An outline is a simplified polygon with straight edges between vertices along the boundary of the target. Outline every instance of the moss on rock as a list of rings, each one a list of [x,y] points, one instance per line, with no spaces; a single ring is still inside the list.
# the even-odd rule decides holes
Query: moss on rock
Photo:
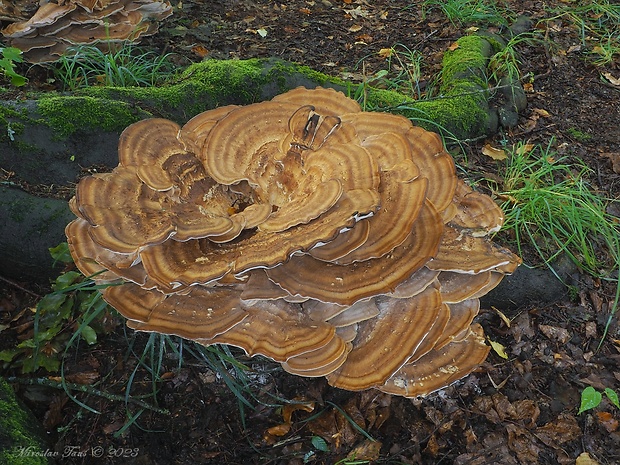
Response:
[[[36,421],[33,416],[22,407],[17,400],[11,388],[4,379],[0,378],[0,465],[47,465],[53,462],[49,458],[55,454],[47,449],[39,431],[35,429]]]
[[[38,100],[38,111],[43,118],[43,122],[58,132],[58,138],[64,138],[77,131],[100,129],[109,132],[120,131],[124,128],[148,115],[125,102],[86,96],[54,96],[52,97],[45,97]]]
[[[312,87],[323,85],[338,86],[341,90],[346,89],[346,83],[318,72],[307,67],[271,58],[265,59],[231,60],[208,60],[191,65],[178,76],[165,85],[151,88],[131,88],[97,87],[81,89],[75,94],[102,99],[124,101],[148,111],[156,115],[174,120],[179,123],[183,123],[200,112],[228,104],[244,105],[270,99],[276,95],[301,85]]]
[[[490,112],[488,100],[489,96],[486,74],[490,44],[483,38],[476,36],[466,36],[459,39],[456,43],[456,47],[446,51],[443,58],[439,96],[431,100],[423,101],[418,101],[401,109],[401,113],[414,120],[427,129],[451,135],[457,139],[473,138],[492,133],[497,129],[497,122]]]

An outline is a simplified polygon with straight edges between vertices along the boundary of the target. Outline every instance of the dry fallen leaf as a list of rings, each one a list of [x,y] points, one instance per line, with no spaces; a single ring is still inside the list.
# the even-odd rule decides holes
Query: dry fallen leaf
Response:
[[[612,85],[620,87],[620,78],[615,78],[611,73],[607,72],[601,74],[612,84]]]
[[[457,42],[453,42],[448,48],[448,50],[453,51],[459,48],[459,44]]]
[[[532,112],[541,117],[546,118],[550,117],[551,116],[549,112],[546,110],[538,108],[534,108],[532,111]]]
[[[614,432],[618,430],[619,422],[614,418],[612,414],[608,412],[603,411],[601,412],[597,412],[596,415],[599,421],[606,430],[610,433]]]
[[[345,13],[351,17],[353,19],[370,17],[368,16],[370,15],[368,11],[361,8],[363,7],[359,6],[358,6],[354,9],[350,10],[345,10]]]
[[[366,440],[354,448],[347,456],[347,460],[363,461],[367,461],[371,462],[377,460],[379,456],[382,443],[377,441],[366,439]]]
[[[202,45],[196,45],[192,47],[192,52],[193,52],[201,58],[203,58],[210,52],[207,48]]]
[[[612,163],[612,168],[614,172],[620,174],[620,153],[616,152],[605,152],[600,154],[600,155],[609,159]]]
[[[548,446],[558,450],[562,444],[578,438],[582,433],[580,428],[574,415],[563,413],[558,416],[558,418],[545,424],[545,425],[536,429],[536,437]]]
[[[567,330],[563,328],[540,324],[539,328],[544,335],[551,340],[555,340],[563,344],[564,344],[570,340],[572,336]]]
[[[534,144],[522,144],[517,147],[515,151],[518,155],[524,155],[532,151],[535,146]]]
[[[506,325],[509,329],[511,326],[511,322],[510,320],[505,314],[495,307],[492,307],[492,309],[496,311],[500,318]]]
[[[504,160],[508,157],[507,156],[506,152],[502,149],[496,148],[487,143],[482,149],[482,153],[490,157],[495,160]]]
[[[278,437],[286,435],[289,432],[292,425],[292,415],[294,411],[301,410],[311,413],[314,409],[314,402],[305,401],[302,399],[296,399],[297,403],[285,404],[282,410],[283,423],[272,427],[268,428],[264,436],[264,440],[269,444],[274,443],[274,436]]]
[[[378,55],[383,58],[387,58],[391,57],[394,53],[394,49],[392,48],[383,48],[379,50]]]
[[[357,32],[361,30],[362,28],[362,26],[358,25],[354,25],[349,28],[348,27],[348,31],[353,32]]]

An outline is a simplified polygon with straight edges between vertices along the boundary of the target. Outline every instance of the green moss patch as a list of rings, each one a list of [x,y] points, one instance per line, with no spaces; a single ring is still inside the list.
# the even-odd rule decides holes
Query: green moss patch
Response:
[[[47,458],[55,452],[43,449],[42,440],[33,428],[34,418],[19,405],[11,387],[0,377],[0,465],[46,465],[51,462]]]
[[[144,112],[137,109],[130,104],[125,102],[85,96],[72,96],[66,97],[56,96],[39,99],[38,104],[38,110],[45,123],[55,130],[59,138],[64,138],[75,132],[83,130],[101,129],[109,132],[120,131],[129,125],[147,116]]]

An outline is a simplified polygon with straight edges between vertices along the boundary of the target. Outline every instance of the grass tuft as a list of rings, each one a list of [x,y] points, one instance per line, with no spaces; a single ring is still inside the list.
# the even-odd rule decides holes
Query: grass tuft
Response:
[[[620,3],[607,0],[596,0],[592,1],[580,0],[557,8],[552,12],[556,14],[548,20],[567,17],[578,30],[582,45],[587,51],[592,63],[597,66],[604,66],[613,63],[617,55],[620,55]]]
[[[482,24],[507,25],[510,19],[505,15],[509,11],[506,5],[499,7],[496,1],[476,0],[449,0],[445,1],[435,0],[425,0],[423,3],[423,11],[425,16],[427,11],[437,8],[441,9],[452,24],[457,27],[470,24]]]
[[[616,311],[620,297],[620,284],[618,280],[620,265],[620,223],[617,217],[607,213],[607,208],[614,200],[605,198],[595,191],[587,180],[594,173],[582,161],[571,162],[551,150],[552,140],[548,147],[520,145],[512,152],[501,175],[503,179],[502,190],[496,193],[503,202],[501,206],[506,216],[503,229],[513,231],[517,249],[521,254],[523,244],[530,243],[544,262],[550,267],[550,263],[561,254],[565,254],[586,273],[616,283],[616,292],[609,319]],[[607,323],[605,334],[609,327]]]
[[[55,76],[62,84],[64,90],[74,90],[79,88],[95,86],[130,87],[155,86],[163,82],[173,74],[175,68],[169,60],[170,54],[159,55],[153,51],[146,50],[130,43],[125,43],[121,45],[111,44],[108,51],[103,51],[93,45],[83,45],[72,47],[54,66]]]

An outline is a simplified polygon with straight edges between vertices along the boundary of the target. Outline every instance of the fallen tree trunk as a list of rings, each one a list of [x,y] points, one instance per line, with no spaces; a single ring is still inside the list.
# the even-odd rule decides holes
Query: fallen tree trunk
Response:
[[[164,117],[182,124],[199,112],[229,104],[247,104],[267,99],[298,86],[313,87],[320,86],[336,88],[353,97],[357,94],[369,109],[404,114],[423,127],[460,140],[482,137],[494,133],[501,118],[489,103],[489,93],[485,76],[488,59],[493,50],[489,41],[475,35],[459,39],[459,47],[445,53],[440,99],[419,102],[398,93],[343,81],[301,66],[274,59],[207,61],[193,65],[166,86],[155,88],[88,88],[66,95],[43,95],[37,99],[21,102],[0,102],[0,164],[5,180],[0,179],[0,274],[12,279],[45,282],[57,272],[52,269],[48,249],[64,240],[64,227],[73,217],[65,203],[72,195],[72,188],[82,175],[110,169],[117,165],[117,142],[121,131],[131,123],[149,117]],[[44,198],[48,191],[54,198]]]
[[[66,201],[61,200],[37,197],[18,189],[6,187],[0,187],[0,216],[3,220],[0,238],[0,275],[16,280],[28,280],[44,284],[60,272],[55,266],[49,252],[49,248],[65,241],[64,228],[74,217]]]

